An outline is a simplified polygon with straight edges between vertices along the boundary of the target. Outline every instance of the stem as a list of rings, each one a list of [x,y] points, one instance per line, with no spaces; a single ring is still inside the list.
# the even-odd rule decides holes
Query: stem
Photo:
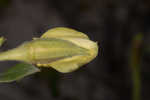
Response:
[[[28,54],[29,55],[28,51],[30,51],[25,48],[18,47],[7,51],[1,52],[0,53],[0,61],[4,61],[8,60],[12,61],[11,60],[21,61],[28,62],[30,61]]]
[[[133,100],[141,100],[141,81],[140,72],[139,68],[134,68],[132,73],[133,87]],[[137,67],[139,67],[138,65]]]
[[[131,58],[130,62],[131,60],[130,64],[132,71],[133,88],[132,100],[141,100],[141,81],[140,66],[140,51],[142,42],[142,38],[141,34],[140,34],[136,35],[136,36],[133,41],[131,52]]]

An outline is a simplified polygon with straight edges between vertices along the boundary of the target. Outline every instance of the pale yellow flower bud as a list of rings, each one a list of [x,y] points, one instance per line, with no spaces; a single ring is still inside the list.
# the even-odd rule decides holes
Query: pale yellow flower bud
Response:
[[[40,67],[51,67],[55,69],[60,72],[64,73],[71,72],[77,69],[81,66],[88,63],[96,57],[98,53],[98,48],[97,43],[90,40],[89,40],[88,36],[83,33],[69,28],[60,27],[58,28],[54,28],[49,30],[40,37],[42,38],[35,38],[31,41],[30,42],[26,42],[20,46],[14,49],[4,52],[0,53],[0,60],[12,60],[23,61],[28,63],[35,64]]]

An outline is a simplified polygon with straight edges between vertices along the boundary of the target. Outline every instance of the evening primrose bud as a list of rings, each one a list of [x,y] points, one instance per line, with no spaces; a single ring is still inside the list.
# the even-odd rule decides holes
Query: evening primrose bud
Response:
[[[83,33],[69,28],[59,27],[58,28],[54,28],[49,30],[45,33],[39,38],[35,38],[32,40],[28,42],[26,42],[16,48],[0,53],[0,61],[7,60],[13,60],[26,62],[28,63],[37,65],[39,67],[51,67],[60,72],[64,73],[71,72],[86,64],[92,60],[97,56],[98,52],[98,48],[97,43],[90,40],[89,40],[88,36]]]

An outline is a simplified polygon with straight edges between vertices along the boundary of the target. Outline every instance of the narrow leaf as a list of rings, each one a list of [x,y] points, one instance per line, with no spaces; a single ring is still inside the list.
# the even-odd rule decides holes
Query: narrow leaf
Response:
[[[36,67],[30,64],[22,63],[20,63],[18,64],[13,67],[9,69],[5,72],[1,74],[0,75],[0,82],[11,82],[19,80],[25,77],[26,76],[33,74],[40,71],[41,70]]]

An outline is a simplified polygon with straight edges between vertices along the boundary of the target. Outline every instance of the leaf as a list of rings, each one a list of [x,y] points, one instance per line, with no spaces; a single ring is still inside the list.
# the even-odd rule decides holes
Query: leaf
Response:
[[[20,63],[18,64],[13,67],[9,69],[5,72],[1,74],[0,75],[0,82],[11,82],[19,80],[25,77],[26,76],[33,74],[40,71],[41,70],[36,67],[30,64],[22,63]]]

